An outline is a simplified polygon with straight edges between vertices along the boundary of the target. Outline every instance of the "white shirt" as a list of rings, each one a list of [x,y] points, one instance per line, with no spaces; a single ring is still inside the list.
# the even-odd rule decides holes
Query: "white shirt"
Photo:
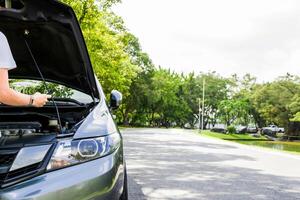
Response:
[[[9,44],[5,35],[1,32],[0,33],[0,68],[4,69],[8,69],[9,70],[15,68],[16,68],[16,64],[11,51]]]

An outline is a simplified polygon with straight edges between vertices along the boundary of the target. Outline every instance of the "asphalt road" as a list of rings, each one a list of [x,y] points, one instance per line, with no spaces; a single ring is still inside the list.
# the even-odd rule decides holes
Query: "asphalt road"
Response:
[[[225,141],[203,137],[198,135],[193,131],[174,129],[123,129],[125,144],[125,152],[129,177],[129,194],[130,200],[147,200],[191,199],[200,200],[204,199],[219,200],[246,200],[250,199],[257,200],[300,200],[300,156],[266,149],[247,146]]]

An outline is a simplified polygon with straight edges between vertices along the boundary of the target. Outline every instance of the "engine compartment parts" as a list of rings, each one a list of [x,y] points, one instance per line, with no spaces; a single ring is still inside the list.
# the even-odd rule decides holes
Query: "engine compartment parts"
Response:
[[[3,137],[1,136],[17,135],[22,136],[26,134],[30,134],[35,132],[39,132],[41,130],[42,126],[42,124],[38,122],[0,122],[0,136]]]

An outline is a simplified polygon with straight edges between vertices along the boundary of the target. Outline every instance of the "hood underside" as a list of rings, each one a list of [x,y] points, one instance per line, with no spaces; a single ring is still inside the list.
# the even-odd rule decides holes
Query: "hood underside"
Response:
[[[0,8],[0,31],[6,35],[12,51],[15,60],[17,64],[17,68],[10,71],[10,78],[42,80],[38,71],[33,58],[34,57],[46,81],[55,82],[73,88],[97,98],[99,98],[99,94],[97,88],[94,74],[82,33],[74,12],[70,7],[54,0],[23,0],[22,4],[18,1],[12,0],[13,9]],[[0,5],[4,6],[4,0],[0,0]],[[29,54],[31,49],[33,57]],[[30,49],[27,48],[26,41]]]

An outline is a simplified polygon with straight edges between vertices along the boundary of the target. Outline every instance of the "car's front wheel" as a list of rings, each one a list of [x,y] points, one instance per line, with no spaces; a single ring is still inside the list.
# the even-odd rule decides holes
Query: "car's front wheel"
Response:
[[[127,175],[127,171],[125,167],[124,181],[123,192],[120,198],[120,200],[128,200],[128,184]]]

